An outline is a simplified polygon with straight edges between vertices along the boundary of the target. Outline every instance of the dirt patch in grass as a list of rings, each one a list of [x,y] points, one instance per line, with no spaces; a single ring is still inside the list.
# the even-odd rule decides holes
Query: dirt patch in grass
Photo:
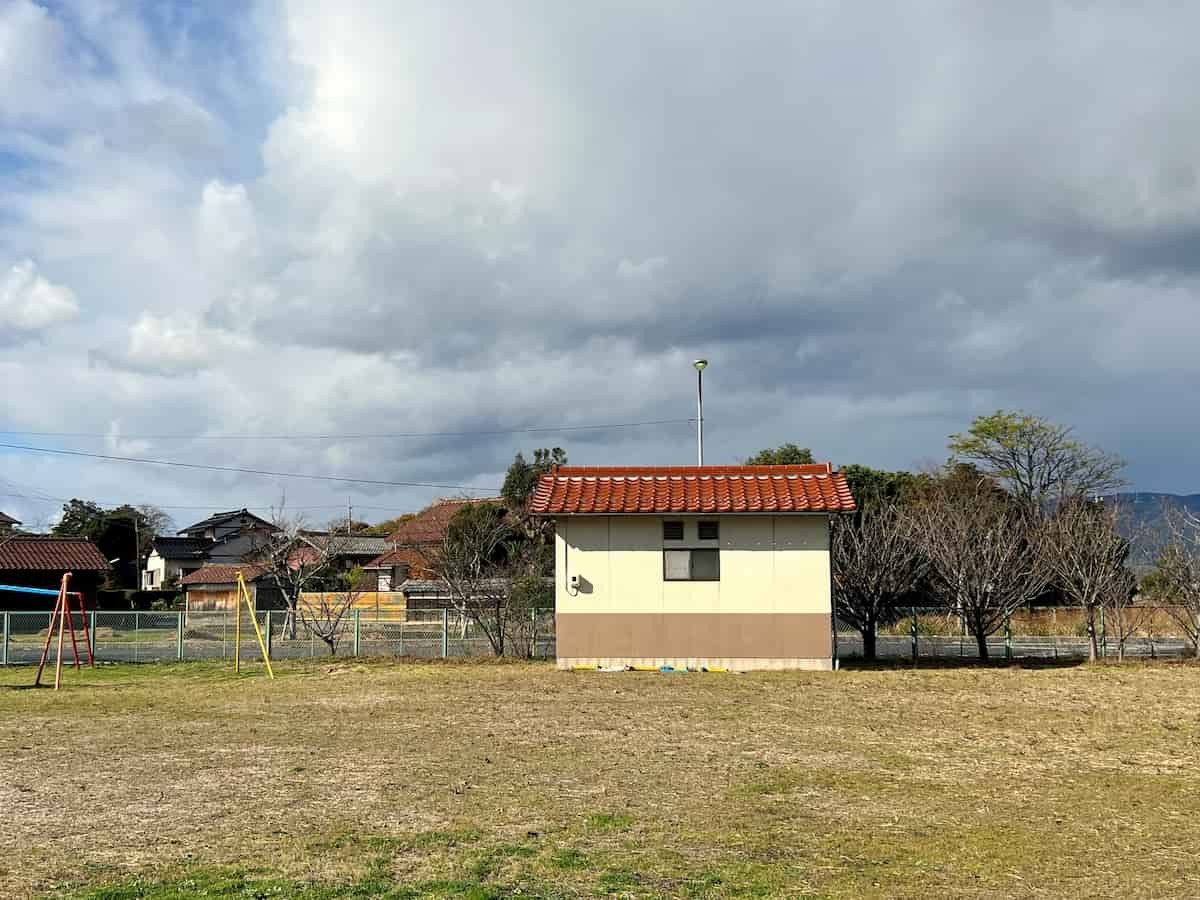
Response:
[[[101,668],[67,675],[63,692],[10,690],[32,679],[31,669],[0,670],[0,847],[0,897],[47,893],[99,897],[574,896],[1200,896],[1193,851],[1200,837],[1200,668],[1187,665],[1107,665],[1066,668],[882,668],[834,673],[675,676],[557,672],[547,665],[337,664],[280,664],[275,682],[215,664]]]

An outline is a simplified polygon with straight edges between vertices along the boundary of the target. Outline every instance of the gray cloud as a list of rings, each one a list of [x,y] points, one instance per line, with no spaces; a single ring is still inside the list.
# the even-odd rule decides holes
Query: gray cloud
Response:
[[[995,407],[1025,407],[1080,427],[1082,434],[1126,455],[1139,488],[1195,488],[1188,448],[1200,434],[1176,407],[1197,376],[1200,119],[1185,89],[1200,73],[1191,39],[1200,15],[1189,10],[1131,11],[1123,4],[934,5],[901,9],[761,3],[733,14],[726,4],[473,4],[470,15],[449,5],[362,4],[351,16],[325,3],[265,2],[226,40],[205,47],[195,23],[64,19],[27,10],[0,23],[29,30],[26,90],[0,88],[0,107],[19,147],[54,178],[0,178],[14,202],[0,225],[0,258],[36,260],[78,292],[82,320],[56,332],[50,356],[83,361],[71,393],[47,387],[45,359],[24,354],[4,370],[31,394],[12,403],[17,425],[145,432],[481,430],[550,422],[634,421],[691,415],[693,355],[709,356],[709,447],[713,459],[736,460],[763,445],[795,439],[834,459],[900,467],[943,456],[946,435]],[[144,452],[284,467],[489,485],[518,447],[563,442],[580,461],[690,461],[686,426],[620,432],[290,445],[153,444]],[[203,480],[163,474],[144,483],[169,499],[266,490],[254,479]],[[54,478],[92,483],[91,467],[57,467]],[[414,505],[423,493],[376,492],[381,504]],[[88,68],[78,47],[101,48],[113,65]],[[336,490],[294,484],[297,498],[327,499]],[[43,75],[57,69],[71,75],[66,93]],[[153,35],[175,28],[174,51]]]

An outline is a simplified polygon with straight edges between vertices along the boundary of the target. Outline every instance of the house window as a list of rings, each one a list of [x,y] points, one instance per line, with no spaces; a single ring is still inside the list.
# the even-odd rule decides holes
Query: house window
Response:
[[[664,581],[718,581],[720,577],[719,550],[713,549],[664,549],[664,562],[663,567]]]
[[[392,589],[392,577],[390,572],[380,572],[377,577],[377,590],[381,592],[390,592]]]
[[[700,521],[698,524],[698,538],[701,540],[719,540],[719,523],[716,521]]]
[[[684,525],[682,521],[663,521],[663,540],[682,540],[684,536]]]

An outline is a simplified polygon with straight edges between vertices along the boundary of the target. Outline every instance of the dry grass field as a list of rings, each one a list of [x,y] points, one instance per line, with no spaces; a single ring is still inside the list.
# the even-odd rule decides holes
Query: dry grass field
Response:
[[[28,690],[29,668],[0,671],[0,896],[66,895],[99,898],[464,896],[1164,897],[1200,895],[1200,667],[1179,664],[1065,667],[878,668],[827,674],[684,675],[561,673],[544,664],[431,663],[280,664],[278,680],[235,675],[222,665],[116,666],[67,675],[64,691]]]

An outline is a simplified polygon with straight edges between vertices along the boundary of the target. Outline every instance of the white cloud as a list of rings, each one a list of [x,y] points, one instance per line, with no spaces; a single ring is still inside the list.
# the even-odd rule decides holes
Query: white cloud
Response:
[[[0,6],[0,118],[42,118],[51,113],[56,99],[55,79],[64,45],[64,35],[61,27],[45,9],[30,0],[12,0]]]
[[[109,360],[130,369],[166,374],[188,373],[220,364],[228,356],[253,350],[253,343],[246,338],[218,329],[210,328],[195,320],[182,317],[161,317],[145,313],[130,327],[127,353],[118,360]]]
[[[246,265],[256,252],[257,234],[254,212],[244,185],[238,184],[228,185],[214,179],[204,186],[198,214],[198,235],[201,253],[208,255],[216,265]]]
[[[68,286],[52,283],[39,273],[33,260],[25,260],[7,268],[0,278],[0,340],[7,331],[11,337],[37,333],[76,317],[79,312],[79,305],[73,292]]]

